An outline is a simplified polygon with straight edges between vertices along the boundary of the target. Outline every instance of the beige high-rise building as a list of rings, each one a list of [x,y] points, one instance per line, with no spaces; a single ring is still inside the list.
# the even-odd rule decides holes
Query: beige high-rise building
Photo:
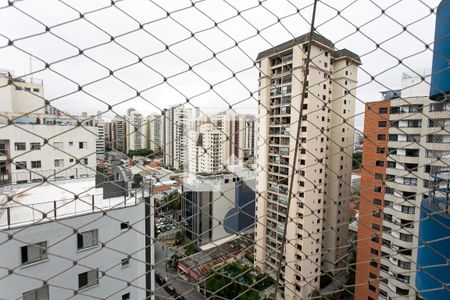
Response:
[[[335,50],[333,42],[315,33],[312,44],[308,44],[308,33],[297,38],[260,53],[257,58],[260,73],[259,82],[260,90],[258,111],[256,172],[257,186],[255,249],[257,268],[273,276],[277,273],[283,234],[286,238],[281,280],[285,299],[309,299],[320,286],[320,273],[330,271],[335,276],[340,267],[346,267],[345,257],[347,253],[348,239],[347,225],[348,219],[347,213],[348,201],[351,195],[351,177],[355,105],[355,91],[358,67],[361,63],[359,56],[348,50]],[[311,51],[307,89],[302,107],[301,102],[307,51]],[[295,150],[298,150],[293,186],[292,199],[287,199]],[[298,121],[301,121],[299,147],[295,149]],[[289,219],[286,234],[283,229],[287,214]],[[286,205],[291,201],[289,213]]]
[[[246,131],[245,124],[245,120],[243,116],[233,111],[229,110],[224,112],[217,114],[211,117],[211,121],[226,137],[223,147],[224,154],[228,163],[234,165],[241,164],[244,158],[244,150],[246,145],[245,136]]]

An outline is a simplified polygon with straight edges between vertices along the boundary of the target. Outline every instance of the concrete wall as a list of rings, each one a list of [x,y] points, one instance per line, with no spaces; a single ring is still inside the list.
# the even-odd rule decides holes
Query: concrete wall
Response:
[[[23,293],[42,286],[42,280],[46,280],[50,286],[50,299],[88,299],[88,296],[120,300],[123,294],[130,292],[131,299],[145,299],[145,268],[144,203],[135,206],[107,211],[107,216],[97,213],[69,218],[27,227],[25,231],[20,228],[9,230],[4,232],[14,235],[14,239],[8,241],[6,233],[0,237],[0,265],[5,268],[14,269],[14,274],[8,275],[7,270],[2,268],[0,272],[1,279],[0,284],[1,298],[14,299],[22,297]],[[48,259],[37,263],[21,266],[21,246],[42,241],[47,241],[48,249]],[[77,238],[73,231],[73,227],[81,232],[93,229],[98,229],[98,237],[100,242],[105,243],[105,247],[98,246],[90,249],[77,250]],[[73,291],[78,289],[78,274],[96,268],[107,273],[99,279],[99,284],[82,291],[79,295],[74,295]],[[126,231],[121,231],[120,222],[128,222],[133,225],[133,229]],[[131,254],[129,267],[121,267],[121,259],[127,258],[127,254]],[[131,282],[133,286],[127,286],[127,282]],[[73,265],[73,261],[77,261],[77,265]]]

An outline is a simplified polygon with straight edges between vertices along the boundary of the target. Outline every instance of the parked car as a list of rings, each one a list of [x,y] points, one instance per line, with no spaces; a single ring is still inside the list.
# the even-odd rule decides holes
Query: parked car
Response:
[[[164,287],[165,291],[170,295],[173,296],[177,294],[176,290],[173,286],[169,285],[168,285]]]
[[[178,300],[185,300],[185,297],[181,295],[179,295],[178,293],[174,295],[174,298]]]
[[[166,284],[166,281],[164,277],[157,273],[155,273],[155,280],[160,286]]]

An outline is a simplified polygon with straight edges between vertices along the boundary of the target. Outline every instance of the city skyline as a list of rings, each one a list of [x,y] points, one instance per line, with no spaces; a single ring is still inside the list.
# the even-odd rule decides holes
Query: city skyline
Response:
[[[59,299],[163,300],[168,299],[310,300],[314,299],[371,300],[440,300],[450,298],[450,215],[450,71],[447,57],[450,52],[450,0],[249,0],[107,0],[82,2],[74,0],[0,1],[0,254],[0,299],[44,300]]]
[[[201,107],[202,111],[215,113],[229,108],[229,103],[242,113],[256,113],[257,84],[254,79],[258,71],[253,65],[253,60],[260,51],[298,36],[306,30],[311,12],[311,1],[300,6],[300,15],[295,14],[297,8],[285,1],[276,5],[267,0],[266,8],[245,4],[233,1],[228,4],[216,3],[223,9],[222,16],[214,12],[214,7],[207,3],[198,3],[192,8],[182,2],[157,4],[169,11],[179,9],[174,15],[175,20],[158,19],[163,10],[152,3],[139,2],[134,4],[119,1],[116,8],[99,13],[92,12],[92,20],[88,19],[90,9],[98,8],[101,4],[78,4],[80,10],[86,13],[86,20],[100,23],[100,29],[95,28],[88,22],[70,23],[55,27],[51,34],[36,35],[31,44],[19,42],[17,46],[32,54],[51,62],[82,49],[88,48],[83,54],[52,66],[56,72],[45,69],[42,63],[17,49],[0,48],[0,67],[15,70],[16,76],[30,74],[30,65],[35,78],[42,78],[47,85],[46,99],[55,99],[54,106],[62,110],[73,110],[73,103],[77,102],[76,114],[86,111],[93,113],[99,111],[111,113],[107,107],[92,96],[114,105],[114,114],[104,116],[112,119],[115,114],[123,115],[130,106],[140,111],[159,112],[166,106],[186,102],[186,96],[193,107]],[[354,33],[356,27],[338,18],[317,26],[318,33],[331,38],[338,48],[350,48],[360,55],[363,64],[357,91],[356,113],[363,113],[363,102],[378,99],[379,91],[400,87],[399,73],[423,70],[431,64],[431,50],[424,47],[422,40],[432,47],[434,18],[420,2],[399,2],[392,6],[388,0],[378,3],[380,8],[369,2],[366,6],[360,1],[343,12],[353,17],[353,24],[363,24],[368,17],[372,22],[362,28],[373,40]],[[45,5],[22,3],[23,8],[37,14],[42,21],[54,26],[75,17],[68,8],[61,5],[52,8],[58,16],[45,15]],[[23,20],[21,26],[9,26],[5,36],[11,39],[23,35],[22,31],[35,27],[34,32],[39,32],[39,22],[27,20],[19,11],[1,18],[1,22],[12,24],[18,20]],[[185,40],[187,32],[177,22],[182,17],[189,30],[198,31],[212,26],[211,20],[201,14],[198,9],[223,26],[200,33],[192,39]],[[117,79],[109,77],[107,70],[86,57],[88,54],[109,68],[118,68],[130,63],[130,67],[118,71],[118,78],[128,83],[131,89]],[[329,20],[335,13],[327,3],[319,4],[318,20]],[[144,27],[150,34],[138,29],[135,21],[126,20],[124,12],[136,14],[138,20],[144,23],[151,22]],[[105,78],[85,88],[85,92],[76,92],[77,85],[66,80],[61,74],[81,85],[86,84],[96,77]],[[281,29],[277,35],[270,34],[274,29],[269,21],[276,17],[281,18],[286,29]],[[246,24],[240,16],[233,17],[235,10],[244,7],[250,10],[246,15],[255,28]],[[148,66],[134,60],[135,55],[125,51],[123,46],[143,57],[151,54],[153,48],[156,55],[148,57]],[[397,17],[395,21],[388,18],[373,18],[383,8]],[[109,35],[129,32],[131,34],[109,43],[105,40]],[[406,32],[397,24],[416,18],[421,20],[408,27]],[[169,45],[178,41],[182,44],[174,44],[174,53],[161,52],[165,43]],[[144,98],[135,98],[135,89],[139,91],[157,84],[162,84],[141,94]],[[391,39],[380,34],[389,28],[397,38]],[[64,45],[53,34],[68,40],[77,47]],[[119,20],[117,24],[106,24],[107,17],[115,17]],[[233,39],[243,40],[240,48],[233,47]],[[141,7],[153,11],[149,16],[139,12]],[[68,32],[75,26],[85,29],[83,34],[74,31]],[[372,81],[369,74],[376,74],[381,84]],[[414,48],[410,50],[400,46],[407,41]],[[164,83],[163,78],[179,73],[181,74]],[[357,128],[362,129],[363,123],[360,117],[356,119]],[[211,91],[208,86],[226,79]],[[166,37],[159,41],[151,35],[161,34]],[[214,58],[208,48],[215,52],[225,51]],[[131,38],[142,40],[142,46],[134,42]],[[121,99],[128,99],[126,105],[118,104]],[[332,30],[337,27],[341,28],[340,35]],[[376,48],[374,40],[381,44],[383,48]],[[348,1],[342,1],[338,6],[345,7]],[[439,2],[434,0],[427,5],[434,6]],[[398,13],[405,9],[409,11],[408,15]],[[99,41],[103,42],[101,47],[93,47]],[[196,65],[189,71],[187,63]],[[77,72],[70,71],[72,66],[77,66]],[[48,42],[52,42],[55,48],[48,48]],[[204,77],[208,84],[192,72]],[[238,72],[236,78],[232,78],[232,72]],[[360,8],[364,13],[354,14]],[[232,19],[223,22],[226,15]],[[260,31],[262,38],[256,33],[256,28]],[[204,92],[200,97],[191,97]],[[267,21],[261,21],[261,17],[266,17]],[[399,66],[398,58],[403,61]],[[249,98],[250,90],[254,95]],[[230,66],[231,71],[223,66]],[[8,60],[1,59],[7,55]],[[156,24],[165,25],[160,28]],[[269,13],[271,7],[274,11]]]

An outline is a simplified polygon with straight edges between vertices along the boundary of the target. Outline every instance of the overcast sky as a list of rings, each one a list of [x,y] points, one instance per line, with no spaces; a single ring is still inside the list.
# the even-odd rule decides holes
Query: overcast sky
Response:
[[[113,7],[109,1],[77,0],[54,1],[50,0],[16,1],[9,8],[6,1],[0,1],[0,68],[13,70],[16,76],[35,72],[33,76],[44,80],[45,95],[59,109],[73,113],[107,111],[110,104],[115,113],[123,114],[127,108],[134,107],[145,114],[158,111],[170,105],[185,102],[187,98],[205,114],[228,109],[230,105],[242,113],[256,113],[257,101],[248,93],[258,91],[257,70],[252,63],[259,52],[308,32],[312,9],[312,1],[288,0],[251,1],[247,0],[215,0],[195,1],[195,7],[190,1],[174,0],[133,0],[117,1]],[[411,69],[420,72],[431,67],[432,53],[424,44],[432,45],[435,17],[428,7],[435,8],[439,1],[431,0],[375,1],[357,0],[325,0],[319,2],[316,20],[317,32],[334,42],[337,49],[346,48],[360,55],[363,63],[359,72],[357,95],[361,102],[378,100],[380,90],[399,88],[402,73]],[[356,112],[361,112],[364,106],[359,101]],[[140,97],[136,97],[136,90],[143,91]],[[109,76],[112,69],[118,79]],[[358,117],[357,126],[361,127],[362,119]],[[78,85],[87,85],[79,92]],[[114,115],[110,111],[105,117],[110,118]],[[381,84],[371,80],[369,73]],[[14,41],[13,46],[8,46],[8,40]],[[232,72],[237,73],[236,78],[231,78]],[[50,69],[45,69],[45,63],[50,64]],[[355,29],[355,25],[361,28],[358,33]],[[51,30],[46,33],[45,25]],[[375,43],[381,44],[377,50]],[[404,63],[399,65],[397,58]],[[30,63],[30,54],[34,56]]]

